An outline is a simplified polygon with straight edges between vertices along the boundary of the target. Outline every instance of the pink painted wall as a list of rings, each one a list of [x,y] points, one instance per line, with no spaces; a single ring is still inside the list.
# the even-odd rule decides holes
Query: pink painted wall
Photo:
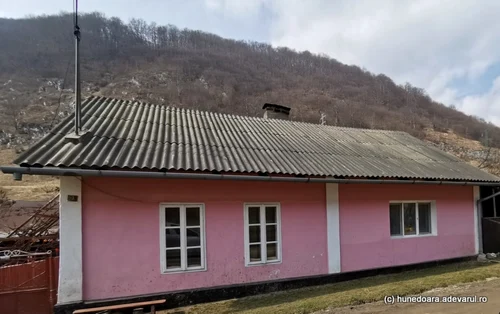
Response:
[[[326,205],[325,186],[321,184],[213,181],[196,181],[108,178],[88,178],[82,184],[83,196],[83,300],[91,300],[213,286],[322,274],[327,273]],[[179,274],[160,274],[159,219],[159,202],[201,202],[205,204],[206,222],[207,271]],[[244,237],[243,202],[281,202],[282,229],[282,264],[245,267],[244,258]],[[107,194],[142,200],[137,202],[116,198]]]
[[[465,186],[369,185],[339,185],[340,229],[341,255],[341,271],[351,271],[423,262],[458,257],[474,255],[475,251],[473,188]],[[437,236],[432,236],[417,238],[395,239],[390,237],[389,204],[390,200],[435,200],[437,211]]]

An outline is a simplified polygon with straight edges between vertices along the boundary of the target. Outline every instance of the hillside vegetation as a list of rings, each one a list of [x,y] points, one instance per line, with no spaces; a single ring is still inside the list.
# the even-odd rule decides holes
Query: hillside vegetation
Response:
[[[79,22],[82,34],[81,49],[82,88],[84,96],[92,94],[139,100],[166,105],[253,116],[260,116],[263,102],[273,102],[292,107],[291,118],[297,120],[318,123],[322,112],[326,115],[326,123],[339,126],[400,130],[424,139],[429,139],[453,153],[454,143],[443,146],[439,134],[449,134],[478,144],[477,151],[471,158],[482,166],[481,159],[494,157],[497,151],[483,146],[500,148],[500,128],[473,116],[469,116],[434,101],[421,89],[408,84],[398,85],[385,75],[371,73],[356,66],[348,66],[326,56],[274,47],[261,43],[230,40],[199,31],[183,30],[171,25],[161,26],[134,19],[126,23],[117,18],[107,18],[98,12],[81,15]],[[73,18],[71,14],[62,13],[58,15],[33,17],[21,19],[0,19],[0,144],[15,148],[18,152],[47,132],[53,125],[72,112],[74,65]],[[496,169],[495,162],[489,160],[487,169]]]

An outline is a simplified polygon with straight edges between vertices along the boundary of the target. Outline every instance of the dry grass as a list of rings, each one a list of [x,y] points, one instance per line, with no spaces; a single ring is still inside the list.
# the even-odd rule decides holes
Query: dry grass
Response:
[[[431,129],[425,129],[425,138],[435,143],[443,143],[463,148],[469,150],[481,150],[486,148],[478,141],[469,139],[461,136],[451,131],[449,132],[441,132],[435,131]]]
[[[484,280],[491,277],[500,277],[500,264],[481,264],[477,262],[463,263],[436,267],[417,271],[412,271],[391,275],[384,275],[316,287],[299,289],[233,300],[204,304],[160,312],[164,314],[221,314],[230,313],[263,314],[272,313],[276,314],[311,313],[329,308],[363,304],[383,300],[384,296],[391,295],[414,295],[437,288],[450,286],[462,283]]]
[[[11,175],[4,174],[0,172],[0,189],[5,190],[9,199],[16,200],[26,200],[41,201],[50,199],[58,191],[59,185],[58,179],[54,177],[42,176],[24,176],[22,181],[14,181]],[[0,165],[11,165],[17,154],[11,149],[0,149]]]

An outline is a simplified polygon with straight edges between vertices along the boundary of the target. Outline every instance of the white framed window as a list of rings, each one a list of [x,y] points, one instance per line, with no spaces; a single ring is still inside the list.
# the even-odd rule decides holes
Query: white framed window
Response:
[[[390,227],[390,233],[391,237],[413,237],[420,236],[437,235],[437,219],[435,201],[391,201],[389,205]]]
[[[160,261],[162,273],[193,271],[197,271],[206,270],[205,220],[205,212],[203,204],[179,204],[161,203],[160,208]]]
[[[276,203],[263,203],[261,204],[245,204],[244,209],[245,235],[245,262],[246,266],[259,265],[264,264],[277,263],[281,262],[281,226],[280,205]]]

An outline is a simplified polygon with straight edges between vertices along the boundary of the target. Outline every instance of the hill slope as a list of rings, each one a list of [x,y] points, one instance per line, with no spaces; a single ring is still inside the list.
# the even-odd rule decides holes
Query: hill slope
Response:
[[[326,123],[341,126],[399,130],[408,132],[420,138],[433,140],[439,144],[443,136],[430,136],[448,131],[456,137],[478,142],[479,147],[475,158],[480,163],[488,153],[488,159],[495,155],[481,145],[500,147],[500,128],[433,101],[423,90],[407,84],[399,86],[386,76],[373,74],[354,66],[347,66],[333,59],[304,52],[299,53],[286,48],[274,48],[266,44],[229,40],[198,31],[180,30],[174,26],[160,26],[133,19],[128,25],[116,18],[107,18],[98,13],[83,14],[79,20],[82,31],[81,54],[83,95],[97,94],[128,99],[138,99],[154,103],[245,115],[260,116],[262,103],[273,102],[292,107],[292,119],[317,123],[322,113],[326,114]],[[63,117],[71,112],[72,92],[74,72],[73,55],[72,16],[67,14],[20,19],[0,19],[0,37],[2,41],[0,52],[0,144],[16,148],[25,147],[44,134]],[[448,143],[444,149],[455,151]]]

